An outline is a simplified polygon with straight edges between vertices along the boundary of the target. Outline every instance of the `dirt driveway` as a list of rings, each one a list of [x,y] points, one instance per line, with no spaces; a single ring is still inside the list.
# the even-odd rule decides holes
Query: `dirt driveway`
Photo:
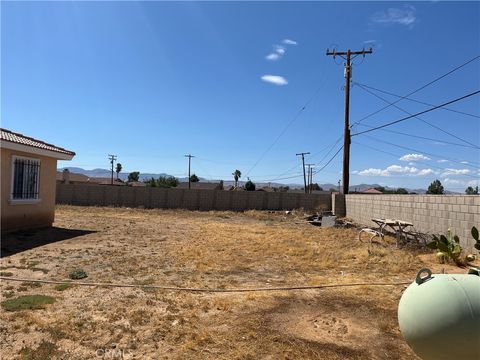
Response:
[[[12,311],[1,310],[0,336],[3,359],[41,359],[52,358],[75,359],[193,359],[417,359],[402,338],[397,325],[396,308],[404,286],[365,286],[293,291],[236,293],[194,293],[135,288],[64,286],[1,281],[2,301],[24,295],[47,295],[54,298],[54,303],[30,310]],[[321,228],[302,223],[301,216],[259,212],[202,212],[59,206],[54,229],[8,235],[2,239],[2,277],[65,280],[73,269],[83,269],[89,276],[82,281],[93,282],[226,289],[306,285],[412,281],[419,268],[427,265],[439,271],[432,255],[391,246],[377,247],[373,254],[368,255],[366,245],[358,242],[356,229]]]

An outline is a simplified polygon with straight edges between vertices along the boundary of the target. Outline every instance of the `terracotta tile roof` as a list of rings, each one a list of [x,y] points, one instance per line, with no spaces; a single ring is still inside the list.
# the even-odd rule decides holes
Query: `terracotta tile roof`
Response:
[[[60,147],[26,136],[22,134],[13,132],[4,128],[0,128],[0,140],[33,147],[51,151],[69,155],[75,155],[75,153]]]
[[[369,188],[371,189],[368,189],[362,192],[365,194],[383,194],[382,192],[374,188]]]

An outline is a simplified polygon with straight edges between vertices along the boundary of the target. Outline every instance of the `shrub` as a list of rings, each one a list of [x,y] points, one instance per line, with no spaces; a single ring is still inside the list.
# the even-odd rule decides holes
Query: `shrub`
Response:
[[[75,269],[69,273],[69,278],[74,280],[83,279],[87,277],[88,276],[86,272],[82,269]]]
[[[59,291],[63,291],[68,289],[68,288],[72,287],[72,284],[66,283],[61,283],[63,284],[59,284],[55,285],[55,290]]]
[[[55,298],[50,296],[38,295],[24,295],[26,296],[21,296],[14,299],[10,299],[6,300],[1,303],[2,308],[8,311],[14,311],[35,309],[39,309],[43,308],[47,304],[51,304],[55,302]]]

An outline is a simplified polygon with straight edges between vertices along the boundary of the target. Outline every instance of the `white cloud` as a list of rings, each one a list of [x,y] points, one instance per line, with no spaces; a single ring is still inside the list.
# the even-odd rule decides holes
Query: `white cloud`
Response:
[[[285,47],[277,45],[275,45],[274,48],[276,53],[278,53],[280,55],[284,55],[286,51]]]
[[[261,78],[261,80],[280,86],[289,84],[288,83],[288,82],[284,77],[275,75],[263,75]]]
[[[442,176],[457,175],[461,175],[470,174],[471,171],[468,169],[455,169],[447,168],[443,174],[442,175]]]
[[[265,57],[266,59],[271,61],[275,61],[279,60],[281,56],[277,53],[271,53]]]
[[[465,185],[465,182],[460,180],[448,178],[445,178],[441,181],[446,185]]]
[[[373,14],[370,19],[373,23],[386,25],[397,24],[407,26],[411,29],[418,20],[416,16],[416,10],[413,6],[409,5],[404,5],[403,8],[388,8],[387,10],[379,11]]]
[[[360,175],[365,176],[388,176],[386,170],[379,169],[375,168],[371,168],[363,170],[357,173]]]
[[[284,44],[291,45],[296,45],[298,44],[297,41],[290,39],[287,38],[287,39],[282,40],[283,45]]]
[[[437,161],[439,163],[444,163],[448,162],[448,160],[442,159]]]
[[[428,175],[435,174],[435,171],[431,169],[419,169],[413,166],[409,166],[391,165],[385,169],[371,168],[358,172],[359,175],[368,176],[382,176],[386,177],[401,174],[411,176],[423,176]]]
[[[456,188],[460,190],[462,186],[463,187],[466,187],[465,188],[469,186],[475,187],[476,186],[480,186],[480,180],[468,180],[470,181],[461,180],[450,178],[444,178],[440,181],[445,185],[460,185]]]
[[[431,175],[436,174],[434,173],[436,172],[431,169],[422,169],[416,174],[419,176]]]
[[[465,164],[469,164],[469,162],[467,161],[462,161],[459,163]]]
[[[407,154],[401,157],[399,160],[404,161],[417,161],[426,160],[430,160],[430,158],[422,154],[419,154],[413,153],[411,154]]]

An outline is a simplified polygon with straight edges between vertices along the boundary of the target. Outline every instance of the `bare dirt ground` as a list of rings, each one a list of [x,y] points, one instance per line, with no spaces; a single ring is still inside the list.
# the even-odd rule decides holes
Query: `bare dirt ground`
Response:
[[[54,285],[0,281],[2,299],[35,294],[53,296],[56,301],[40,310],[1,311],[0,339],[2,359],[110,359],[114,358],[135,359],[418,359],[403,340],[398,328],[396,312],[399,299],[405,286],[366,286],[293,291],[238,293],[200,293],[168,291],[145,288],[116,288],[73,286],[61,290]],[[410,248],[395,248],[393,238],[385,246],[376,246],[372,254],[368,254],[367,245],[359,242],[357,229],[315,227],[301,221],[303,213],[292,214],[257,212],[203,212],[59,206],[57,210],[55,228],[5,236],[2,240],[1,272],[11,277],[56,280],[66,280],[70,271],[79,268],[85,270],[89,277],[81,281],[210,288],[244,288],[306,285],[412,281],[420,268],[427,266],[435,271],[460,272],[464,270],[435,263],[434,255]]]

